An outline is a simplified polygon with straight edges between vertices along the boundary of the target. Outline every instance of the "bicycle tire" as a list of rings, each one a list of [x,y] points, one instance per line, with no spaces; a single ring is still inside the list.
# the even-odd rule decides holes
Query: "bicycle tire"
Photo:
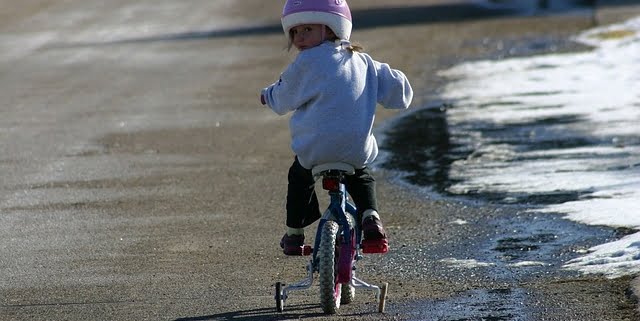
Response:
[[[355,288],[349,284],[342,284],[341,294],[341,298],[340,303],[343,304],[347,304],[352,303],[355,297]]]
[[[342,285],[336,282],[336,264],[337,260],[336,253],[336,242],[338,230],[338,224],[333,221],[327,221],[323,225],[317,259],[318,259],[320,296],[320,302],[324,313],[329,314],[335,314],[340,306]]]
[[[386,302],[386,298],[388,290],[389,285],[385,281],[380,288],[380,291],[381,289],[378,305],[378,311],[379,313],[383,313],[385,312]]]
[[[281,282],[277,282],[276,285],[276,291],[275,295],[276,305],[277,312],[283,312],[284,299],[283,298],[283,293],[282,289],[283,285]]]

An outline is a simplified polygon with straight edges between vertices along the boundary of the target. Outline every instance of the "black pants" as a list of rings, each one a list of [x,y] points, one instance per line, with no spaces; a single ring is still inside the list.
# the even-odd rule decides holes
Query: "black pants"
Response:
[[[318,200],[315,190],[315,182],[311,170],[303,168],[296,157],[289,170],[288,177],[288,189],[286,209],[287,213],[286,226],[293,228],[303,228],[313,223],[321,217]],[[358,212],[358,217],[362,217],[362,212],[368,209],[372,209],[377,211],[377,204],[375,190],[375,180],[369,169],[365,167],[362,169],[356,169],[355,174],[345,177],[345,185],[347,190],[355,204]]]

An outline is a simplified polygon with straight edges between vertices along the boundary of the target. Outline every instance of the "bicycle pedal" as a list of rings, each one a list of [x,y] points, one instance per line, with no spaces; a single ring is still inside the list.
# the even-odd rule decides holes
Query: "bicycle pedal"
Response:
[[[378,240],[363,240],[361,245],[362,251],[363,253],[368,254],[382,254],[387,253],[389,248],[387,239],[380,239]]]
[[[309,245],[304,245],[302,251],[302,255],[304,256],[308,256],[312,254],[313,250],[313,248]]]

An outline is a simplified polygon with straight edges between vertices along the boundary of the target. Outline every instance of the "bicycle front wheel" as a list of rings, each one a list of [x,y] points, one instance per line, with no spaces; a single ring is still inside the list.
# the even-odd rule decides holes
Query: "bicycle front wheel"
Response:
[[[324,223],[321,233],[320,243],[317,256],[319,272],[320,302],[324,313],[335,314],[340,306],[342,285],[336,282],[336,265],[337,259],[336,242],[338,231],[338,224],[333,221],[328,221]]]

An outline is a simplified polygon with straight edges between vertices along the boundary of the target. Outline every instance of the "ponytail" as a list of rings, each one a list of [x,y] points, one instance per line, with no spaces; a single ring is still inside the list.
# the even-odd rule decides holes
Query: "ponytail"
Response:
[[[346,49],[353,53],[354,52],[362,52],[364,51],[364,47],[361,45],[357,43],[349,43],[349,45],[344,47]]]

